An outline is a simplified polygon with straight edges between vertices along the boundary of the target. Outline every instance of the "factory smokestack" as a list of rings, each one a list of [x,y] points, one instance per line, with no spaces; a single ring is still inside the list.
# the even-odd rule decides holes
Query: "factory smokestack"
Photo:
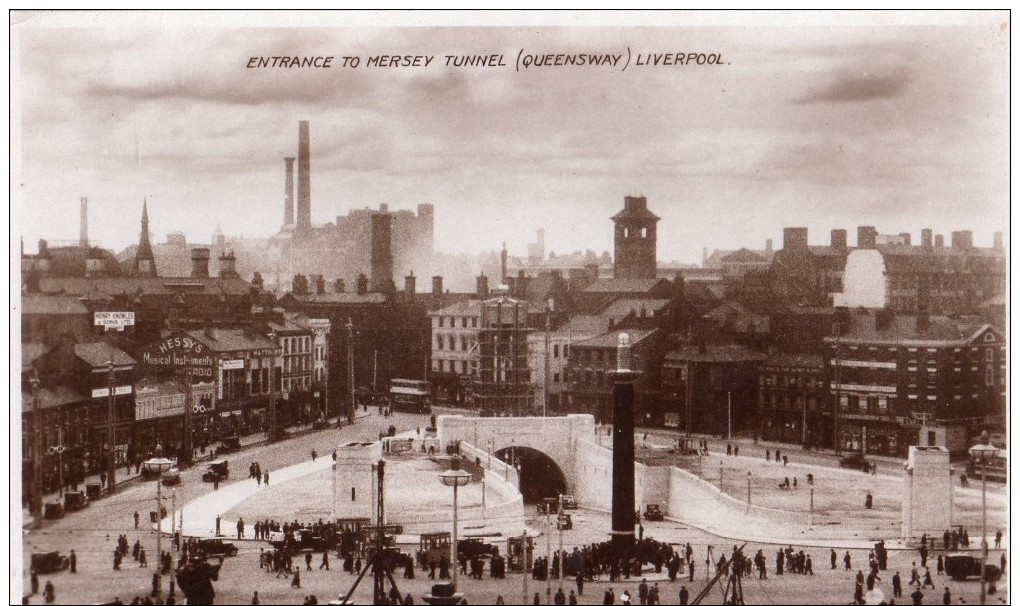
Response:
[[[371,287],[373,292],[390,293],[394,291],[393,276],[393,259],[391,250],[392,230],[392,216],[388,213],[379,212],[371,215]]]
[[[298,169],[296,230],[301,231],[311,230],[310,190],[310,144],[309,121],[299,121]]]
[[[294,165],[295,158],[291,157],[285,157],[285,204],[284,225],[292,225],[295,223],[294,210]]]
[[[79,243],[82,248],[88,248],[88,201],[87,197],[81,197],[80,202],[80,241]]]

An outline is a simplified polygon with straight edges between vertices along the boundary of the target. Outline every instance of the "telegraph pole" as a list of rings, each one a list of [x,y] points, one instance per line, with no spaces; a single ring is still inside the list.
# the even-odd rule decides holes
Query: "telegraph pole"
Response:
[[[186,371],[186,386],[185,384],[186,398],[184,420],[185,425],[184,430],[184,442],[185,464],[190,465],[192,461],[192,455],[193,451],[192,444],[193,413],[192,390],[192,372],[189,364]]]
[[[276,387],[274,383],[274,379],[276,363],[276,351],[275,332],[270,329],[269,336],[271,343],[271,357],[270,355],[271,365],[269,371],[270,408],[269,431],[268,441],[272,443],[276,441],[277,437],[277,412]]]
[[[115,476],[116,472],[115,453],[114,449],[115,441],[115,430],[114,426],[115,418],[115,394],[114,361],[111,355],[108,365],[108,379],[109,387],[108,402],[108,419],[107,428],[109,449],[108,470],[108,486],[107,490],[109,494],[114,493],[116,486]]]
[[[547,409],[549,385],[550,359],[550,346],[551,314],[553,301],[551,297],[547,303],[546,310],[544,341],[544,361],[543,384],[543,390],[542,413],[543,417],[547,416]]]
[[[43,508],[43,495],[41,466],[42,452],[42,424],[41,403],[39,397],[39,389],[40,383],[37,370],[31,381],[33,392],[33,407],[34,419],[33,448],[34,452],[33,463],[34,494],[32,496],[33,528],[37,529],[42,528]]]
[[[348,373],[349,393],[350,403],[348,409],[348,422],[353,424],[355,416],[356,405],[355,398],[354,371],[354,338],[353,325],[350,315],[346,324],[347,332],[347,351]]]

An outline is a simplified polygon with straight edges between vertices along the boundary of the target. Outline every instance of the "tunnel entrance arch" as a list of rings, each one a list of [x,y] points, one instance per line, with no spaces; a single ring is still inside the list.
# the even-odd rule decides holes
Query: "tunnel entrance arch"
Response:
[[[566,477],[560,466],[548,455],[536,449],[524,446],[514,446],[495,451],[494,456],[520,470],[520,490],[525,504],[536,504],[547,498],[555,498],[562,494],[567,494],[567,486]]]

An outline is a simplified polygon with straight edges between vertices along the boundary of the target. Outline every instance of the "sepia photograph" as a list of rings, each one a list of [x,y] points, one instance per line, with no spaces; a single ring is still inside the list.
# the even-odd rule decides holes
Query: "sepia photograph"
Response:
[[[10,604],[1004,604],[1010,602],[1008,354],[1011,24],[1009,11],[520,11],[10,11]]]

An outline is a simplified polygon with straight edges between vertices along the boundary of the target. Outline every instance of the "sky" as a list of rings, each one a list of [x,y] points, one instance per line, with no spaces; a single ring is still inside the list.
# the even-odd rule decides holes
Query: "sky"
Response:
[[[391,210],[435,204],[436,249],[452,253],[494,250],[505,241],[512,255],[524,255],[538,228],[546,228],[547,251],[612,250],[612,217],[628,195],[645,195],[659,222],[659,261],[699,262],[703,249],[762,248],[769,237],[780,247],[783,226],[808,226],[812,243],[827,243],[830,228],[848,228],[852,245],[858,225],[875,225],[882,234],[934,228],[939,234],[970,228],[977,245],[991,245],[993,231],[1007,231],[1009,184],[1009,30],[989,14],[960,25],[878,25],[875,17],[825,14],[771,26],[754,14],[735,25],[658,26],[613,25],[605,16],[589,27],[395,27],[369,27],[371,18],[273,15],[271,26],[230,26],[229,17],[208,20],[156,14],[126,25],[116,14],[28,15],[12,25],[13,143],[14,231],[32,252],[38,239],[78,240],[80,197],[89,197],[90,239],[117,250],[137,242],[142,201],[147,198],[153,238],[183,230],[190,241],[207,242],[218,224],[228,236],[267,237],[283,222],[284,157],[296,156],[298,120],[311,121],[312,223],[325,223],[353,209],[387,203]],[[617,66],[516,67],[519,55],[622,54]],[[334,56],[333,68],[248,69],[251,57]],[[638,65],[639,54],[717,54],[718,65]],[[444,55],[503,54],[506,67],[446,67]],[[369,56],[433,55],[429,67],[369,67]],[[341,67],[343,55],[360,57],[358,68]]]

